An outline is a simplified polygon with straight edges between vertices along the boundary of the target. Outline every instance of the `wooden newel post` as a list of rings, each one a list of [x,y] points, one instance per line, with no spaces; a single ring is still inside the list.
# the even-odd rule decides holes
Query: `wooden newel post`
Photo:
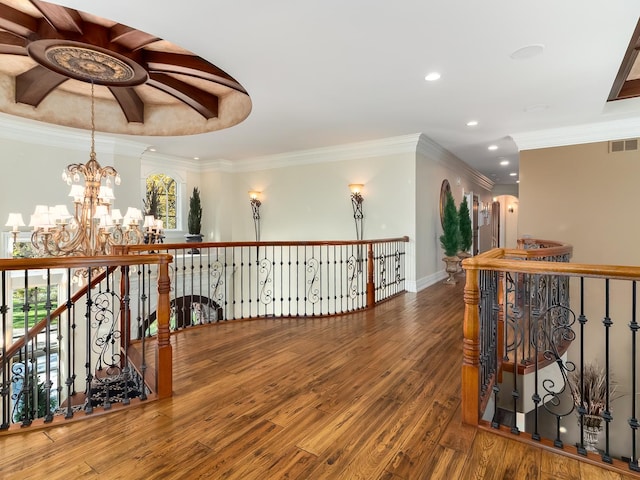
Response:
[[[480,381],[480,368],[479,313],[479,270],[472,266],[466,266],[466,281],[464,291],[465,311],[464,315],[463,334],[462,395],[462,421],[467,424],[477,425],[479,421]]]
[[[375,305],[375,295],[374,272],[374,261],[373,244],[369,242],[368,246],[368,250],[367,254],[368,258],[367,265],[367,285],[366,289],[367,299],[367,308],[373,308]]]
[[[170,341],[170,327],[169,323],[170,317],[170,279],[168,271],[168,259],[159,264],[158,291],[157,322],[158,326],[157,339],[156,364],[157,378],[157,393],[159,398],[171,397],[172,393],[172,347]]]

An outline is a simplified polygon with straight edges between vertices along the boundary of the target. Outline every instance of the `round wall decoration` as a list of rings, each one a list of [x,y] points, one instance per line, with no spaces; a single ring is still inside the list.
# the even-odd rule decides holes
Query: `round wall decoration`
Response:
[[[439,204],[440,214],[441,226],[445,227],[444,226],[444,211],[448,193],[451,193],[451,188],[449,183],[447,179],[444,179],[441,185],[440,198]]]

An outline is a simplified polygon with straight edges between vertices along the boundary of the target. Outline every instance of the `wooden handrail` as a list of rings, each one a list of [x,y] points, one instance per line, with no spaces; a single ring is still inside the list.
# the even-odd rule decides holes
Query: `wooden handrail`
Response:
[[[87,256],[59,257],[20,258],[16,259],[0,259],[0,271],[35,270],[51,269],[74,268],[106,267],[134,266],[141,263],[141,259],[125,255],[109,255],[107,256]],[[153,264],[169,264],[173,258],[170,254],[150,254],[145,256],[144,263]]]
[[[304,241],[287,241],[235,242],[198,242],[196,247],[201,248],[245,247],[278,246],[316,246],[339,245],[359,245],[378,244],[394,242],[409,242],[409,236],[403,236],[393,238],[364,240],[360,241],[356,240]],[[165,250],[178,249],[185,248],[185,244],[190,248],[194,246],[194,243],[165,243],[161,244],[143,244],[124,247],[124,251],[131,252],[138,252],[151,251],[160,249]]]
[[[640,280],[640,267],[628,266],[603,265],[545,261],[527,262],[516,260],[503,259],[505,254],[509,250],[495,249],[494,255],[484,257],[481,255],[463,260],[462,265],[466,270],[495,270],[534,274],[574,275],[591,278],[612,278],[624,280]]]

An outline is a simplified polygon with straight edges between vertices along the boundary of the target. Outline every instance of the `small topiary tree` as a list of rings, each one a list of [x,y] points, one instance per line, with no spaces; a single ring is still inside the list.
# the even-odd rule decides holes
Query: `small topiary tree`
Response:
[[[466,196],[465,195],[460,205],[458,214],[459,216],[460,243],[459,248],[460,251],[465,253],[469,251],[472,245],[472,227],[469,209]]]
[[[196,186],[193,190],[193,194],[190,198],[190,206],[188,216],[188,233],[192,235],[199,235],[201,232],[201,228],[202,208],[201,206],[199,189]]]
[[[453,196],[450,192],[447,192],[447,196],[445,204],[443,220],[443,233],[440,237],[440,242],[446,257],[456,257],[460,244],[460,235],[459,218],[455,203]]]
[[[160,193],[159,188],[154,182],[147,182],[146,198],[143,200],[145,215],[151,215],[155,218],[158,218],[158,211],[160,199],[159,198]]]

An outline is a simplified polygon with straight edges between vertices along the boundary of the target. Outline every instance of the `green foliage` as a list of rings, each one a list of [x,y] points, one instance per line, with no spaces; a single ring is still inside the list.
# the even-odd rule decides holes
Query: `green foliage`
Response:
[[[466,197],[466,195],[461,202],[458,214],[459,216],[460,242],[459,250],[463,252],[468,252],[472,245],[472,227],[469,208]]]
[[[163,221],[165,229],[177,229],[176,209],[177,201],[177,185],[175,180],[169,176],[164,174],[153,174],[146,178],[147,193],[144,202],[144,207],[145,215],[153,215],[154,217]]]
[[[457,211],[454,198],[450,192],[448,192],[444,210],[443,225],[443,235],[440,236],[440,242],[446,256],[451,257],[456,256],[460,245],[460,233],[458,212]]]
[[[157,218],[159,205],[160,201],[160,194],[158,185],[154,182],[147,181],[146,196],[144,201],[144,205],[145,215],[151,215],[155,218]]]
[[[194,235],[201,234],[201,224],[202,210],[200,198],[200,194],[199,190],[196,186],[193,190],[193,194],[190,198],[190,206],[188,216],[188,233]]]
[[[27,297],[25,301],[25,292],[24,288],[18,288],[13,290],[12,297],[12,309],[13,329],[19,333],[24,333],[25,321],[24,306],[25,302],[29,304],[29,309],[27,312],[27,316],[29,327],[33,327],[35,323],[46,316],[46,307],[47,295],[46,288],[42,287],[32,287],[28,289]],[[58,305],[58,288],[51,288],[50,295],[51,306],[52,312]]]
[[[48,402],[50,411],[53,411],[57,405],[55,398],[49,398],[47,403],[47,396],[44,382],[38,382],[38,374],[32,373],[30,383],[32,388],[37,383],[36,389],[37,399],[37,406],[34,397],[34,392],[30,390],[21,392],[14,414],[14,422],[18,422],[28,420],[45,417],[47,413],[47,404]],[[28,403],[29,409],[26,408]]]

